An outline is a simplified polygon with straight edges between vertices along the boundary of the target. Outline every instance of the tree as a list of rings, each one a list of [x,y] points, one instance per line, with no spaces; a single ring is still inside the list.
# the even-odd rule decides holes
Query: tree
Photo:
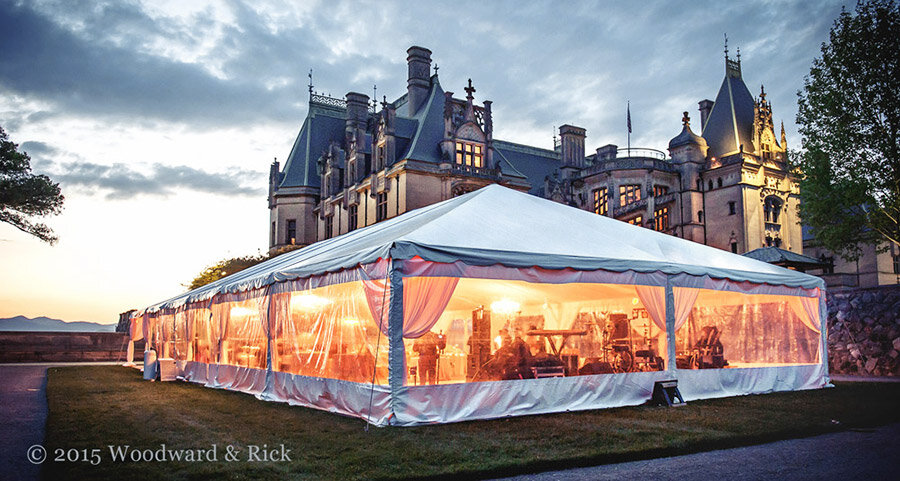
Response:
[[[268,259],[268,255],[260,254],[260,255],[239,257],[222,260],[213,265],[207,267],[194,279],[188,287],[190,289],[195,289],[218,280],[227,276],[258,264]]]
[[[207,267],[201,273],[196,276],[190,284],[186,286],[190,289],[195,289],[268,260],[288,252],[301,248],[302,246],[290,245],[292,246],[285,246],[275,250],[269,254],[263,254],[251,255],[221,260],[215,264]]]
[[[900,90],[900,9],[894,0],[870,0],[858,2],[854,14],[843,10],[832,26],[828,43],[821,45],[822,56],[814,60],[799,97],[797,121],[802,138],[802,150],[795,156],[795,165],[801,176],[800,185],[803,198],[800,208],[801,221],[812,228],[818,243],[848,260],[858,260],[863,244],[887,246],[886,241],[900,246]]]
[[[18,145],[10,141],[6,132],[0,126],[0,220],[53,245],[58,239],[50,227],[33,219],[37,216],[57,215],[62,211],[64,199],[58,184],[52,182],[46,175],[35,175],[31,172],[30,159],[27,153],[18,151]]]

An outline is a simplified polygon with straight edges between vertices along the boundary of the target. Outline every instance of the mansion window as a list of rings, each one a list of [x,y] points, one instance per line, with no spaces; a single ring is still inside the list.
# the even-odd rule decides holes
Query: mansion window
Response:
[[[720,176],[717,180],[717,187],[719,188],[723,187],[723,182],[721,177]]]
[[[900,275],[900,255],[894,255],[892,256],[893,264],[893,270],[894,274],[896,274]],[[833,270],[833,258],[832,260],[832,272]]]
[[[669,189],[667,186],[661,185],[654,185],[653,189],[653,193],[654,197],[659,197],[667,194]]]
[[[773,238],[767,235],[766,240],[766,246],[771,247],[780,247],[782,242],[780,238]]]
[[[633,218],[626,221],[628,223],[634,225],[643,227],[643,223],[642,216],[638,216]]]
[[[731,244],[731,252],[735,254],[739,253],[738,252],[738,245],[736,241],[732,241]]]
[[[483,145],[457,141],[456,144],[456,164],[470,166],[479,168],[483,167]]]
[[[641,186],[638,184],[632,184],[630,185],[623,185],[619,186],[619,190],[620,206],[625,206],[632,203],[637,202],[641,200]]]
[[[286,237],[285,244],[295,244],[296,236],[296,220],[290,219],[292,220],[287,220]]]
[[[270,238],[271,240],[271,244],[273,245],[277,243],[276,236],[276,223],[273,221],[271,224],[271,234]]]
[[[324,238],[329,239],[333,236],[333,216],[326,216],[324,224]]]
[[[729,215],[735,215],[736,213],[736,202],[731,200],[728,204]]]
[[[381,221],[387,218],[387,204],[388,196],[387,192],[377,193],[376,200],[376,222]]]
[[[655,210],[654,215],[654,226],[656,231],[666,231],[669,227],[669,211],[668,207],[662,207]]]
[[[764,210],[765,222],[775,223],[775,224],[779,223],[780,212],[782,205],[782,201],[775,197],[770,196],[766,198],[764,206]]]
[[[772,158],[772,154],[771,149],[769,144],[764,143],[762,146],[762,156],[764,160],[771,160]]]
[[[353,204],[348,207],[348,232],[357,229],[358,223],[358,205]]]
[[[593,191],[593,212],[600,215],[607,215],[608,211],[608,203],[607,188],[601,188]]]

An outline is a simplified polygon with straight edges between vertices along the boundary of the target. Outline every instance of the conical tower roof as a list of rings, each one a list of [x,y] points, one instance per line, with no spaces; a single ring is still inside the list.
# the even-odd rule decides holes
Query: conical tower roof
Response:
[[[726,75],[723,81],[701,135],[705,138],[709,147],[709,157],[721,157],[740,152],[743,145],[743,152],[755,152],[755,147],[753,143],[754,99],[742,79],[739,56],[737,61],[731,60],[726,56]]]

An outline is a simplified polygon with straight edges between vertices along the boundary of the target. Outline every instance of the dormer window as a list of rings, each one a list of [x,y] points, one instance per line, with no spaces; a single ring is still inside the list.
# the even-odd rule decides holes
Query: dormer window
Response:
[[[385,148],[385,143],[383,142],[378,144],[376,154],[376,165],[375,170],[379,171],[385,168],[385,159],[386,155]]]
[[[483,167],[483,149],[482,145],[478,144],[456,141],[456,163],[459,165],[463,165],[480,168]]]

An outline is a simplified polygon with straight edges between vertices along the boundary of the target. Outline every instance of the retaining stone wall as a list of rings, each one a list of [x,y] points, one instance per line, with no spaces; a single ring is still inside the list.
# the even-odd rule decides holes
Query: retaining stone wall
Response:
[[[839,374],[852,374],[872,376],[900,376],[900,285],[893,285],[868,288],[846,288],[827,291],[829,372]]]

